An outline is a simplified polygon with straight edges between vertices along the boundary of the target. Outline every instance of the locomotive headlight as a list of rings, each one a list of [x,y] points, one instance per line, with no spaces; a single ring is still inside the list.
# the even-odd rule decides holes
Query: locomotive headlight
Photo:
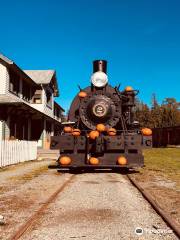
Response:
[[[108,79],[107,75],[103,72],[101,71],[97,71],[99,72],[95,72],[91,77],[91,81],[92,83],[95,87],[99,87],[99,88],[103,87],[107,84],[108,80]]]

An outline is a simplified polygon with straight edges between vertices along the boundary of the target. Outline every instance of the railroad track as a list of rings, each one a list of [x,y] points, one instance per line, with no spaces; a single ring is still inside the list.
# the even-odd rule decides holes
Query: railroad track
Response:
[[[20,227],[10,238],[10,240],[17,240],[24,235],[27,231],[42,215],[44,211],[48,206],[50,203],[54,201],[57,197],[67,186],[73,179],[75,176],[76,175],[71,175],[68,180],[57,190],[50,196],[47,200],[32,216],[21,226]]]
[[[55,191],[39,209],[22,225],[20,227],[11,237],[10,240],[17,240],[21,238],[32,226],[34,223],[38,221],[43,214],[44,210],[48,207],[48,205],[54,201],[57,197],[68,185],[73,179],[76,175],[73,175],[68,178],[68,179],[59,189]],[[127,173],[127,178],[131,183],[132,185],[138,189],[138,190],[142,195],[150,204],[157,213],[167,224],[173,231],[178,238],[180,239],[180,227],[177,222],[174,221],[169,214],[162,209],[158,204],[145,189],[144,189],[128,174]]]
[[[136,180],[135,180],[128,174],[127,173],[127,177],[132,184],[137,188],[142,195],[150,204],[157,213],[166,223],[173,231],[178,238],[180,239],[180,225],[174,220],[172,218],[166,211],[162,209],[159,205],[146,190],[139,185]]]

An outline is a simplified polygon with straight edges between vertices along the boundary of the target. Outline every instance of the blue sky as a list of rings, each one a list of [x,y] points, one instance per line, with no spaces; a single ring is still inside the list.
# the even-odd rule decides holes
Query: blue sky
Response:
[[[61,96],[56,100],[67,110],[73,98],[78,91],[77,84],[83,87],[88,86],[92,69],[92,61],[95,59],[106,59],[108,62],[108,72],[109,82],[113,85],[122,84],[121,89],[128,85],[140,90],[140,99],[149,104],[151,100],[152,93],[156,93],[160,103],[165,97],[174,97],[180,102],[180,17],[179,13],[180,5],[180,1],[172,0],[123,0],[42,0],[29,0],[4,1],[0,0],[0,6],[1,10],[0,19],[1,24],[0,39],[0,52],[12,59],[23,69],[56,69]]]

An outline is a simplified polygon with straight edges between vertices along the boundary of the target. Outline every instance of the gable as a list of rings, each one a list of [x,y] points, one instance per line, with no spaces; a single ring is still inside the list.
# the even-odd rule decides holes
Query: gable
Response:
[[[58,83],[57,85],[56,72],[53,70],[24,70],[25,73],[38,84],[49,85],[53,88],[54,92],[54,96],[59,96]]]

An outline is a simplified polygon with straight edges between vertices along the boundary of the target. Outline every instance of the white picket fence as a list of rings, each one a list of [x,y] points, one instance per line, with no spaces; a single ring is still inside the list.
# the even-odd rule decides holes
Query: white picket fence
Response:
[[[21,141],[15,140],[11,141],[5,140],[4,141],[0,141],[0,167],[8,166],[9,165],[18,163],[31,160],[35,160],[37,157],[37,142],[33,141]]]

